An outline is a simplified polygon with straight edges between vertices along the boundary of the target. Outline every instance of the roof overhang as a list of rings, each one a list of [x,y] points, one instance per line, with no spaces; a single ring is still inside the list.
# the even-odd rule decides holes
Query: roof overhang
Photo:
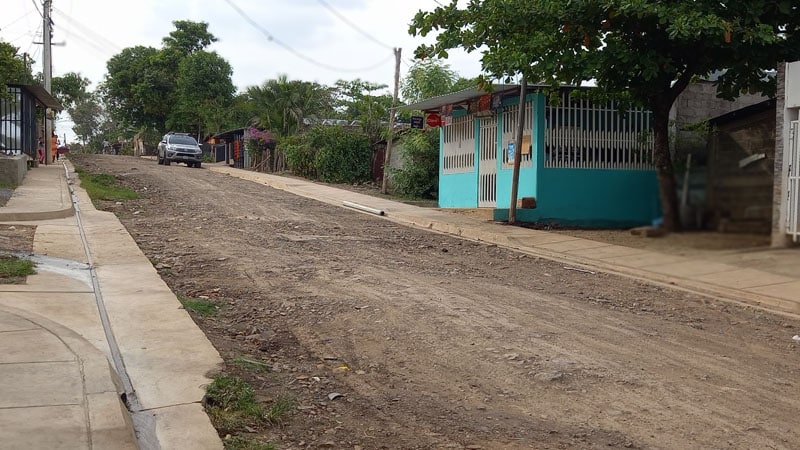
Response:
[[[39,105],[52,109],[60,111],[64,109],[60,102],[45,89],[38,85],[9,84],[8,87],[17,87],[34,97]]]
[[[437,111],[444,106],[451,105],[456,105],[468,103],[471,100],[482,97],[491,93],[473,87],[452,93],[434,97],[413,104],[401,106],[398,108],[405,110]],[[519,85],[515,84],[498,84],[492,86],[491,95],[500,95],[519,90]]]
[[[222,139],[226,139],[232,137],[239,136],[243,136],[244,134],[245,128],[239,128],[231,130],[230,130],[218,133],[213,136],[215,138]]]

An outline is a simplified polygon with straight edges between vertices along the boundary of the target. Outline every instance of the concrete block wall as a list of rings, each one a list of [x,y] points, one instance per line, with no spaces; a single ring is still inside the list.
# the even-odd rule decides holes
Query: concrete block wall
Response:
[[[22,155],[6,156],[0,156],[0,183],[13,185],[17,186],[21,184],[27,172],[27,166],[28,156],[23,154]]]

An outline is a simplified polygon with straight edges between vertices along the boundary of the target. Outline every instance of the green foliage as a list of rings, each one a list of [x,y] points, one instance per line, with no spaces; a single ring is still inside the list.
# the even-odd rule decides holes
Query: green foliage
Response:
[[[278,144],[278,151],[285,155],[286,164],[289,170],[296,175],[311,179],[317,179],[317,173],[315,163],[316,150],[304,139],[295,137],[283,141]]]
[[[22,56],[18,54],[19,49],[6,42],[0,41],[0,85],[4,88],[0,91],[0,95],[6,96],[5,84],[17,83],[26,84],[33,80],[29,70],[26,66]]]
[[[114,176],[109,174],[93,174],[80,169],[76,169],[81,181],[81,187],[85,189],[94,203],[100,200],[111,201],[121,201],[134,199],[138,198],[138,192],[119,186],[118,182]]]
[[[185,310],[191,311],[201,316],[208,317],[216,316],[219,308],[217,304],[207,299],[198,299],[182,297],[178,298]]]
[[[139,46],[124,49],[108,61],[106,81],[101,87],[106,107],[113,121],[122,129],[155,129],[162,133],[170,127],[199,133],[218,131],[230,121],[229,107],[235,90],[231,81],[231,69],[229,64],[215,53],[202,50],[217,39],[207,30],[208,24],[202,22],[174,21],[176,29],[163,39],[163,49]]]
[[[471,87],[475,85],[474,81],[462,78],[447,64],[437,59],[425,59],[416,61],[402,81],[400,87],[403,100],[408,104],[418,102],[425,99]]]
[[[246,90],[246,95],[251,104],[252,112],[252,117],[257,118],[260,127],[268,129],[282,136],[287,136],[295,133],[303,127],[304,119],[308,118],[315,119],[324,118],[332,112],[332,104],[331,90],[317,83],[287,79],[287,75],[283,74],[277,78],[268,80],[262,85],[250,87]]]
[[[241,436],[233,436],[224,440],[223,442],[225,450],[277,450],[277,447],[270,443],[265,443],[252,438]]]
[[[402,138],[403,158],[403,164],[401,168],[393,170],[392,177],[395,193],[401,196],[411,198],[434,198],[438,192],[439,154],[439,134],[438,129],[428,131],[412,130]]]
[[[90,80],[77,73],[71,72],[59,77],[53,77],[52,82],[52,93],[67,110],[75,107],[80,102],[89,98],[90,94],[87,92],[87,88],[90,84]]]
[[[273,400],[266,414],[266,418],[271,422],[279,422],[283,417],[294,409],[295,405],[293,400],[284,396],[279,396]]]
[[[219,131],[223,121],[223,112],[232,101],[235,90],[231,80],[232,70],[230,64],[216,53],[198,50],[180,59],[178,71],[175,81],[175,104],[166,121],[166,128],[176,130],[205,130]]]
[[[368,137],[370,143],[375,143],[382,139],[388,130],[388,126],[383,124],[389,120],[389,112],[392,106],[393,98],[388,93],[382,94],[377,94],[378,91],[385,90],[387,86],[357,79],[352,81],[338,80],[334,88],[334,105],[340,116],[349,121],[357,120],[360,124],[362,130]]]
[[[261,407],[257,404],[252,387],[244,381],[236,377],[224,375],[219,375],[206,387],[205,405],[211,419],[217,429],[223,432],[228,433],[243,429],[248,426],[260,424],[266,419]]]
[[[355,183],[369,180],[371,172],[371,164],[372,152],[368,138],[363,133],[336,126],[317,126],[310,130],[308,134],[309,145],[316,150],[314,162],[319,179],[325,182],[342,183]]]
[[[0,284],[15,284],[24,281],[24,277],[35,274],[35,264],[30,260],[7,255],[0,254]]]

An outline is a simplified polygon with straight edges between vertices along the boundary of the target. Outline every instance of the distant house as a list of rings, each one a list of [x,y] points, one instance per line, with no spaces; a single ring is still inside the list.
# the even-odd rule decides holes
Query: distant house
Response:
[[[441,117],[439,206],[445,208],[493,208],[495,219],[506,219],[509,207],[514,158],[520,158],[518,197],[535,203],[535,208],[518,208],[516,218],[521,221],[536,221],[595,227],[625,227],[651,223],[660,216],[658,185],[653,163],[652,112],[639,108],[621,110],[615,102],[595,103],[582,96],[579,88],[562,88],[556,101],[533,86],[525,98],[525,120],[522,144],[513,142],[518,113],[519,93],[518,85],[497,85],[491,95],[473,88],[433,98],[403,108]]]

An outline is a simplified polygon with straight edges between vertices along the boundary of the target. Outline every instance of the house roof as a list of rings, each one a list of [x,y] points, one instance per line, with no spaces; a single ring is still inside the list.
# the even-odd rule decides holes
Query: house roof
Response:
[[[434,97],[415,103],[408,105],[400,106],[399,109],[410,110],[417,110],[428,111],[437,110],[443,106],[463,103],[475,98],[481,97],[489,93],[475,87],[473,87],[452,93]],[[519,85],[515,84],[498,84],[493,86],[493,93],[497,94],[519,89]]]
[[[9,84],[8,87],[18,87],[33,96],[39,104],[47,108],[54,109],[59,111],[64,109],[60,102],[42,87],[38,85]]]
[[[219,138],[221,139],[235,136],[240,135],[244,135],[245,128],[238,128],[236,129],[230,130],[218,133],[213,136],[215,138]]]
[[[730,112],[713,118],[709,119],[709,123],[716,125],[720,125],[744,118],[765,111],[776,108],[776,99],[773,98],[742,108]]]

